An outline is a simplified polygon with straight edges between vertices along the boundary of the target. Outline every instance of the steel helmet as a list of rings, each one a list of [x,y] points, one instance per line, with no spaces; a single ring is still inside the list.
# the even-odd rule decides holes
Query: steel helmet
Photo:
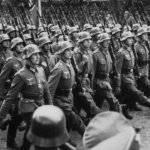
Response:
[[[29,34],[25,34],[23,35],[24,39],[25,40],[32,39],[31,35]]]
[[[56,26],[51,26],[50,30],[54,32],[54,31],[59,30],[60,30],[58,25],[54,25]]]
[[[103,33],[99,35],[99,38],[98,43],[100,43],[106,40],[110,40],[111,39],[109,35],[110,34],[104,33]]]
[[[11,41],[11,49],[13,49],[17,44],[22,43],[23,43],[23,40],[19,37],[15,37],[17,38],[13,38]]]
[[[91,36],[89,32],[83,31],[85,32],[80,32],[79,35],[79,41],[78,42],[80,43],[84,41],[84,40],[88,40],[91,39]]]
[[[43,46],[48,43],[51,43],[50,39],[47,37],[43,37],[39,38],[38,42],[38,46],[41,48]]]
[[[25,26],[23,33],[24,32],[31,30],[32,30],[32,25],[28,24],[27,24],[26,28]]]
[[[32,30],[37,30],[36,26],[35,25],[31,25]]]
[[[125,31],[122,35],[121,41],[123,41],[129,38],[133,38],[134,36],[134,34],[132,32],[128,31],[126,33]]]
[[[47,32],[41,32],[38,36],[38,38],[45,37],[45,36],[48,37],[49,36]]]
[[[150,26],[147,27],[147,32],[150,33]]]
[[[58,43],[58,54],[60,54],[64,52],[64,51],[68,49],[73,48],[73,45],[68,41],[62,41]]]
[[[45,32],[43,27],[41,25],[38,29],[37,34],[38,36],[41,32]]]
[[[84,24],[83,29],[83,31],[85,31],[89,29],[92,29],[92,25],[88,24]]]
[[[27,58],[32,57],[30,56],[36,53],[39,53],[40,51],[40,50],[37,45],[33,44],[30,44],[24,47],[24,49],[23,54],[24,52],[24,58]]]
[[[58,39],[59,43],[61,41],[64,41],[64,36],[62,35],[60,35]],[[65,39],[66,41],[70,41],[69,37],[66,35],[65,34]]]
[[[70,27],[69,29],[69,33],[68,31],[69,35],[75,32],[78,32],[78,29],[75,27]]]
[[[117,27],[121,29],[122,28],[121,24],[116,24],[115,27]]]
[[[101,28],[104,26],[100,23],[95,26]]]
[[[3,27],[1,23],[0,24],[0,31],[3,31]]]
[[[136,31],[140,28],[140,24],[136,23],[137,24],[133,24],[132,30],[135,31]]]
[[[0,35],[0,43],[4,42],[2,41],[10,40],[9,36],[7,34],[4,34]]]
[[[16,31],[14,30],[16,29],[12,26],[7,26],[6,31],[8,35],[10,32]]]
[[[139,150],[140,148],[140,140],[138,141],[139,134],[136,133],[134,129],[130,124],[128,120],[122,115],[116,112],[102,112],[104,113],[100,113],[93,118],[87,126],[83,136],[83,143],[84,149],[93,150],[135,150]]]
[[[99,27],[93,27],[90,32],[91,36],[93,36],[101,33],[103,32],[101,32]]]
[[[29,131],[27,135],[28,140],[34,145],[45,148],[56,147],[66,143],[67,142],[69,138],[68,133],[66,129],[66,119],[64,114],[62,110],[59,108],[55,106],[51,105],[46,105],[38,108],[34,113],[32,119],[31,125]]]
[[[121,32],[120,28],[116,27],[115,26],[112,30],[112,35],[113,35],[118,32]]]
[[[61,30],[55,30],[54,38],[55,37],[62,35],[62,34]]]
[[[111,29],[109,28],[105,28],[105,32],[109,34],[110,32],[111,34]]]
[[[131,27],[129,25],[125,25],[123,28],[123,30],[124,32],[131,31]]]
[[[48,29],[50,29],[53,25],[54,24],[48,24]]]
[[[148,33],[147,28],[143,27],[142,27],[138,29],[137,32],[137,36],[139,36],[145,33]]]

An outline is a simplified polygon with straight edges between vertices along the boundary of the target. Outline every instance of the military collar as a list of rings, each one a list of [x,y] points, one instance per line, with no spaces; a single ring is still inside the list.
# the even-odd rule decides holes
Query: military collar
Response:
[[[70,63],[66,63],[62,60],[60,60],[61,62],[62,63],[66,65],[66,66],[70,68],[71,66],[71,61]]]
[[[37,69],[33,67],[28,63],[27,65],[26,63],[26,68],[33,72],[34,73],[38,72],[38,70]]]

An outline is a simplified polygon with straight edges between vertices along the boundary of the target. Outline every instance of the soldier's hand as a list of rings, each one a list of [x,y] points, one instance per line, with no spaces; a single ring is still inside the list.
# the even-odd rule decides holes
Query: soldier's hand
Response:
[[[89,62],[88,61],[88,56],[84,54],[83,53],[82,59],[84,62],[85,63]]]
[[[121,94],[121,90],[120,87],[116,87],[114,90],[114,94],[115,96],[119,96]]]

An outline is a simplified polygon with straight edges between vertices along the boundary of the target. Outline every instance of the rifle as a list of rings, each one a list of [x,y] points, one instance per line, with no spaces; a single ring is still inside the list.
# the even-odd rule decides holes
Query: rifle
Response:
[[[140,73],[138,65],[138,59],[137,54],[134,47],[134,42],[132,45],[132,49],[135,59],[135,72],[134,72],[137,77],[139,78],[141,76]]]

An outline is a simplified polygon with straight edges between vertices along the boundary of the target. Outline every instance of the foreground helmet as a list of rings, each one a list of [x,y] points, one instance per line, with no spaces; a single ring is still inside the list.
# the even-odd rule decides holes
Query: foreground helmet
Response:
[[[2,43],[4,41],[10,40],[9,36],[7,34],[4,34],[0,35],[0,43]]]
[[[47,37],[42,37],[38,40],[38,44],[40,48],[46,44],[49,43],[51,43],[50,39]]]
[[[11,32],[15,31],[15,28],[12,26],[8,26],[6,30],[7,34],[9,34]]]
[[[49,36],[47,32],[41,32],[38,36],[38,38],[45,37],[45,36],[48,37]]]
[[[64,114],[61,109],[55,106],[51,105],[45,105],[47,106],[42,106],[37,109],[34,113],[32,119],[31,126],[27,135],[28,140],[33,144],[44,148],[57,147],[67,142],[69,137],[66,128],[66,119]]]
[[[120,28],[116,27],[115,26],[112,30],[112,35],[114,35],[116,33],[121,32]]]
[[[85,31],[86,32],[80,32],[79,35],[79,41],[78,42],[80,43],[84,41],[84,40],[88,40],[92,38],[91,37],[90,33]]]
[[[137,32],[137,36],[140,36],[145,33],[148,33],[147,28],[143,27],[142,27],[138,29]]]
[[[36,53],[39,53],[40,51],[37,45],[33,44],[30,44],[25,47],[24,48],[24,58],[30,58],[31,56],[32,55]]]
[[[122,35],[121,41],[124,41],[129,38],[133,38],[134,36],[134,34],[132,32],[128,31],[126,33],[125,31]]]
[[[116,112],[104,112],[95,116],[90,122],[86,128],[86,129],[83,136],[83,141],[84,149],[93,150],[136,150],[140,150],[140,140],[137,138],[140,138],[140,135],[135,132],[134,128],[130,125],[129,121],[120,114]]]
[[[64,52],[64,51],[68,49],[73,48],[73,45],[68,41],[62,41],[58,43],[58,54],[60,54]]]
[[[103,33],[99,35],[99,38],[98,43],[100,43],[106,40],[110,40],[110,36],[106,33]]]
[[[94,27],[92,28],[90,34],[91,32],[91,36],[93,36],[101,33],[100,28],[98,27]]]
[[[19,37],[15,37],[17,38],[12,39],[11,44],[11,49],[13,49],[17,44],[22,43],[23,43],[23,40]]]

